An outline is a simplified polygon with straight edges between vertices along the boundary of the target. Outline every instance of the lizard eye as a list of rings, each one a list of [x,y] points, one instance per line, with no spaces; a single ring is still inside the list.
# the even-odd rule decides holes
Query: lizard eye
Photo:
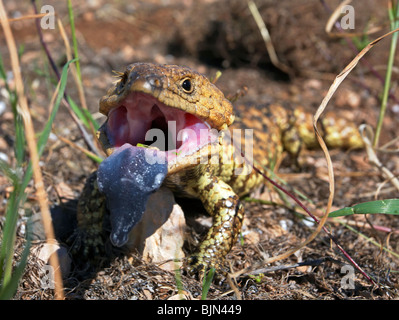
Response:
[[[194,88],[192,84],[190,79],[189,78],[185,78],[181,83],[181,86],[183,90],[187,93],[192,93]]]

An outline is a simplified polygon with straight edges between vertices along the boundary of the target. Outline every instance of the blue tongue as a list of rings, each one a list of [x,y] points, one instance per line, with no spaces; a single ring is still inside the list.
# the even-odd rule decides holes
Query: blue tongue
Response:
[[[125,244],[128,240],[128,235],[131,230],[139,221],[145,211],[148,198],[151,194],[161,187],[163,181],[167,173],[167,163],[164,152],[158,150],[152,149],[133,147],[128,144],[124,144],[105,160],[99,166],[97,179],[99,188],[106,196],[108,208],[110,212],[111,227],[112,227],[110,238],[113,245],[119,247]]]

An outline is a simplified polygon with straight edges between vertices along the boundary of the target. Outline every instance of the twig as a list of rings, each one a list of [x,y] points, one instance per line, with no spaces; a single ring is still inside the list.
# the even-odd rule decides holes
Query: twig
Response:
[[[101,162],[102,158],[97,157],[95,154],[86,149],[71,141],[61,136],[57,135],[58,139],[72,147],[73,149],[77,149],[82,152],[86,154],[89,157],[97,162]]]
[[[41,45],[45,52],[51,66],[53,70],[56,75],[58,82],[60,79],[60,74],[53,59],[52,59],[48,48],[44,40],[43,34],[42,34],[40,25],[40,21],[39,19],[35,19],[36,28],[38,32],[39,38]],[[35,0],[31,0],[32,2],[33,7],[34,11],[35,14],[38,15],[38,11],[36,6],[36,2]]]
[[[338,260],[334,259],[330,257],[325,257],[319,259],[307,261],[300,262],[290,265],[282,265],[265,268],[262,268],[253,270],[252,269],[250,273],[245,273],[242,275],[254,275],[262,273],[269,273],[278,271],[291,269],[300,267],[305,266],[318,266],[327,261],[329,261],[343,265],[345,263]]]

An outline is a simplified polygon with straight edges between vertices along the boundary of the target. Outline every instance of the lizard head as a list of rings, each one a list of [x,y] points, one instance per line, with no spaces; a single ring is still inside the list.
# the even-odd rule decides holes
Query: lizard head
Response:
[[[109,155],[126,143],[133,147],[154,147],[163,152],[168,165],[168,173],[172,173],[190,165],[196,165],[207,152],[200,152],[210,141],[214,141],[219,130],[226,129],[234,120],[232,105],[224,96],[222,92],[203,75],[189,68],[172,65],[161,65],[146,63],[136,63],[128,66],[124,73],[120,73],[120,78],[100,101],[100,112],[108,117],[107,121],[98,132],[99,139],[105,151]]]
[[[138,63],[128,66],[124,73],[119,74],[119,79],[100,101],[100,112],[108,117],[97,134],[100,142],[108,157],[99,167],[97,180],[99,188],[106,196],[111,220],[111,242],[118,247],[128,242],[128,234],[132,228],[141,218],[144,212],[149,195],[160,187],[166,176],[206,161],[216,149],[210,147],[219,143],[219,132],[232,124],[234,117],[231,103],[226,99],[221,91],[204,76],[188,68],[172,65],[159,65],[147,63]]]

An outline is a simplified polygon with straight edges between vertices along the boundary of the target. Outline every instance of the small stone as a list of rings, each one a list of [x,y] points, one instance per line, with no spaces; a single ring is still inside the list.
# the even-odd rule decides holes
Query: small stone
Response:
[[[351,90],[347,89],[343,89],[337,96],[336,103],[334,104],[338,107],[341,107],[348,106],[352,108],[357,108],[360,106],[361,102],[361,98],[359,94]]]
[[[36,253],[38,259],[42,260],[45,264],[49,264],[49,260],[51,255],[55,253],[57,253],[62,274],[64,278],[68,276],[70,272],[71,268],[72,261],[68,253],[68,251],[65,247],[61,246],[56,242],[54,243],[44,243]]]
[[[4,161],[4,162],[8,162],[9,159],[7,154],[6,154],[2,152],[0,152],[0,159]]]
[[[57,191],[57,193],[61,199],[74,199],[76,196],[71,188],[66,183],[62,182],[61,182],[55,186],[55,188]]]
[[[306,81],[305,81],[304,85],[305,89],[309,89],[320,90],[322,89],[322,82],[320,80],[316,79],[310,79]]]
[[[184,258],[183,248],[185,228],[186,224],[184,214],[180,206],[176,203],[172,192],[168,188],[162,187],[149,197],[146,210],[141,220],[132,230],[129,235],[129,239],[127,246],[131,249],[137,249],[143,256],[143,261],[154,263],[159,263],[168,260],[172,260],[165,263],[160,264],[159,267],[165,270],[172,271],[180,268],[182,264],[181,259]],[[172,261],[179,258],[178,262]]]
[[[0,115],[1,115],[5,112],[6,108],[6,103],[4,101],[0,101]]]

